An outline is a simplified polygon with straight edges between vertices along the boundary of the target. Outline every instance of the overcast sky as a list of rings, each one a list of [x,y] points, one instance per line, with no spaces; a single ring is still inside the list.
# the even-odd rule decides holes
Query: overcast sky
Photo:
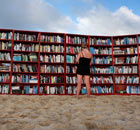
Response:
[[[50,32],[73,33],[83,34],[100,35],[114,35],[131,34],[135,34],[140,33],[140,1],[138,0],[0,0],[0,28],[5,28],[23,30],[41,31]]]

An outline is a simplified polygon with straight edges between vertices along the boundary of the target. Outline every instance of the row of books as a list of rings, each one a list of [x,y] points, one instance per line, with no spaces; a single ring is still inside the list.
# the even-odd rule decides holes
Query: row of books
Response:
[[[64,36],[56,35],[58,36],[51,36],[45,35],[41,35],[41,42],[49,42],[53,43],[51,42],[55,43],[53,42],[59,43],[63,43],[64,41]]]
[[[5,53],[0,52],[0,60],[6,60],[10,61],[11,59],[11,54],[9,53],[3,52]]]
[[[77,86],[67,86],[66,89],[66,94],[76,94],[77,90]]]
[[[35,44],[29,43],[31,44],[26,44],[18,43],[20,44],[17,43],[15,44],[14,45],[14,50],[19,51],[34,51],[38,52],[39,50],[39,44]]]
[[[110,38],[105,39],[95,38],[90,38],[90,45],[112,45],[111,40]]]
[[[38,71],[37,65],[21,64],[13,64],[13,72],[37,72],[37,69]]]
[[[68,66],[67,64],[66,69],[66,73],[76,73],[77,67],[75,66]]]
[[[9,74],[7,74],[1,73],[0,76],[0,82],[9,82],[9,78],[10,78]]]
[[[47,62],[56,63],[54,62],[60,63],[64,63],[64,56],[62,55],[50,55],[44,54],[46,55],[40,55],[40,61],[43,62]]]
[[[8,94],[9,92],[9,85],[0,85],[0,94]]]
[[[37,86],[33,86],[28,85],[24,86],[20,87],[22,86],[12,86],[11,93],[14,94],[37,94],[38,92],[38,87]]]
[[[112,57],[111,56],[103,57],[99,58],[101,57],[97,57],[93,56],[93,64],[111,64],[112,62]]]
[[[105,94],[113,93],[113,86],[108,86],[104,85],[106,86],[91,86],[91,94],[104,94],[107,93]]]
[[[37,41],[38,40],[38,36],[33,34],[28,34],[20,33],[16,32],[18,33],[14,33],[14,40],[18,40],[27,41]]]
[[[126,48],[114,47],[116,48],[112,48],[114,49],[113,54],[137,54],[137,48],[136,47],[134,48],[135,47]]]
[[[90,47],[90,52],[93,54],[112,54],[112,48],[103,48],[99,47],[99,48]]]
[[[77,84],[77,77],[73,76],[66,76],[66,83],[73,84]]]
[[[128,63],[138,63],[138,56],[134,56],[130,57],[129,56],[125,57],[115,57],[114,59],[116,64],[121,64],[126,63],[130,64]]]
[[[64,86],[52,86],[46,85],[48,86],[40,86],[39,89],[39,94],[64,94],[65,93],[64,88]]]
[[[40,72],[45,73],[64,73],[64,66],[58,65],[53,66],[55,65],[48,65],[44,64],[46,65],[41,65],[40,68]]]
[[[138,73],[138,66],[115,66],[114,69],[115,74],[116,73],[129,74],[134,73]]]
[[[70,36],[66,36],[66,43],[78,44],[82,44],[83,43],[88,44],[88,38],[87,37],[83,37],[75,36],[74,37]]]
[[[10,41],[8,42],[0,41],[0,50],[11,50],[12,42]]]
[[[0,63],[0,71],[10,71],[11,69],[11,64],[7,63]]]
[[[122,39],[119,39],[119,38],[113,41],[113,44],[116,45],[126,45],[133,44],[137,44],[137,39],[136,38],[132,38],[126,37]]]
[[[52,46],[48,45],[41,45],[40,48],[40,52],[62,52],[63,54],[64,50],[64,46],[63,46],[59,44],[60,45],[50,45]]]
[[[11,40],[12,38],[12,32],[0,32],[0,39],[7,39]]]
[[[19,75],[12,75],[12,83],[38,83],[38,76],[34,75],[30,75],[22,74],[23,75],[17,74]]]
[[[37,86],[32,86],[32,87],[28,85],[29,86],[24,86],[23,88],[19,86],[12,86],[11,92],[13,93],[11,94],[37,94],[38,89]],[[55,87],[49,86],[40,86],[39,90],[39,94],[64,94],[64,86],[53,86]],[[104,94],[113,93],[113,86],[91,86],[91,94]],[[126,90],[125,90],[127,94],[138,94],[140,93],[140,89],[139,86],[126,86]],[[76,86],[70,86],[66,87],[66,94],[76,94],[77,88]],[[9,86],[7,85],[0,85],[0,93],[4,94],[8,94],[9,90]],[[80,94],[87,94],[87,90],[86,87],[82,87],[81,92],[80,90]]]
[[[80,52],[81,48],[82,47],[76,46],[78,47],[68,46],[67,45],[66,50],[67,53],[76,54],[79,52]]]
[[[131,94],[140,94],[140,90],[139,86],[127,86],[126,89],[126,93]]]
[[[139,77],[131,76],[116,76],[115,79],[115,83],[139,83]]]
[[[40,83],[64,83],[64,77],[60,76],[52,76],[40,75]]]
[[[66,55],[66,62],[69,63],[75,63],[76,59],[76,56]]]
[[[110,67],[103,68],[95,67],[91,67],[90,71],[91,69],[91,73],[100,73],[109,74],[113,74],[113,66],[108,66]]]
[[[109,83],[113,84],[113,80],[112,76],[105,77],[101,76],[100,77],[94,76],[96,77],[91,77],[90,80],[91,83],[99,84],[102,83],[100,84]]]
[[[91,94],[104,94],[107,93],[105,94],[112,93],[113,93],[113,86],[108,86],[104,85],[106,86],[91,86]],[[77,90],[77,87],[75,86],[67,86],[66,89],[66,94],[76,94]],[[80,94],[87,94],[87,90],[85,86],[81,88]]]
[[[14,53],[13,56],[13,61],[26,61],[37,62],[38,61],[37,54],[36,53],[24,54],[18,53]]]

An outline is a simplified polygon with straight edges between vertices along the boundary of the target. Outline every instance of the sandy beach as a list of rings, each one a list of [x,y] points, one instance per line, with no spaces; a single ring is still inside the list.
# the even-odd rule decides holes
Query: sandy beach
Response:
[[[42,96],[10,95],[0,95],[0,130],[140,130],[140,96],[115,96],[117,95],[111,96],[92,96],[89,98],[83,95],[78,99],[74,96],[53,96],[55,95],[47,96]]]

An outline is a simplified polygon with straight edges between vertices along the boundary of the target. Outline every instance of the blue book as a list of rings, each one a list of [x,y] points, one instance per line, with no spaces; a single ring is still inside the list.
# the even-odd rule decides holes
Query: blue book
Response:
[[[28,94],[29,94],[29,86],[25,86],[25,93]]]
[[[71,63],[71,56],[69,55],[67,55],[66,58],[67,63]]]
[[[87,92],[86,87],[83,87],[81,91],[82,94],[86,94]]]
[[[139,88],[140,87],[136,86],[136,94],[140,93],[139,92]]]
[[[102,83],[104,83],[104,79],[102,75],[101,80],[102,78]]]
[[[94,56],[93,58],[93,64],[97,63],[96,62],[96,58]]]
[[[98,93],[102,93],[102,88],[99,86],[97,86],[97,89]]]
[[[13,56],[13,61],[21,61],[21,56]]]
[[[131,94],[131,86],[128,86],[129,94]]]
[[[113,86],[109,86],[111,87],[111,93],[113,93]]]
[[[107,45],[111,45],[111,41],[108,37],[107,41]]]
[[[93,89],[95,88],[92,86],[91,87],[91,92],[93,95],[94,91]]]
[[[90,52],[93,54],[95,54],[95,50],[94,47],[90,47]]]
[[[97,41],[97,45],[101,45],[101,40],[99,38]]]

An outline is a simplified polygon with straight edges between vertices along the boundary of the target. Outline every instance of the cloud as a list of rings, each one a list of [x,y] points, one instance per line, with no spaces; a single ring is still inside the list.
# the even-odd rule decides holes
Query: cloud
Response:
[[[133,34],[140,33],[140,29],[139,31],[140,25],[140,16],[136,15],[129,9],[125,6],[120,7],[119,9],[114,12],[111,12],[102,6],[97,6],[97,7],[86,12],[85,12],[84,16],[83,13],[81,16],[77,17],[77,32],[81,32],[85,34],[100,35],[116,35],[129,34]]]
[[[1,19],[0,20],[0,28],[9,28],[23,30],[32,30],[39,31],[52,32],[73,33],[83,34],[98,35],[112,35],[133,34],[140,33],[140,16],[134,14],[132,10],[125,6],[120,7],[119,9],[113,12],[109,11],[109,10],[102,6],[97,4],[92,4],[95,6],[81,10],[80,11],[78,10],[80,7],[74,9],[74,12],[68,15],[60,13],[54,6],[48,3],[44,0],[3,0],[0,4]],[[84,2],[90,3],[95,2],[95,0],[81,0]],[[74,19],[71,17],[74,16]]]
[[[42,0],[13,0],[11,1],[7,0],[3,0],[5,1],[1,1],[0,7],[1,17],[0,24],[0,28],[7,28],[20,29],[31,30],[50,31],[63,32],[67,32],[71,31],[72,27],[74,27],[74,24],[70,17],[59,13],[59,11],[54,7],[46,2]]]

